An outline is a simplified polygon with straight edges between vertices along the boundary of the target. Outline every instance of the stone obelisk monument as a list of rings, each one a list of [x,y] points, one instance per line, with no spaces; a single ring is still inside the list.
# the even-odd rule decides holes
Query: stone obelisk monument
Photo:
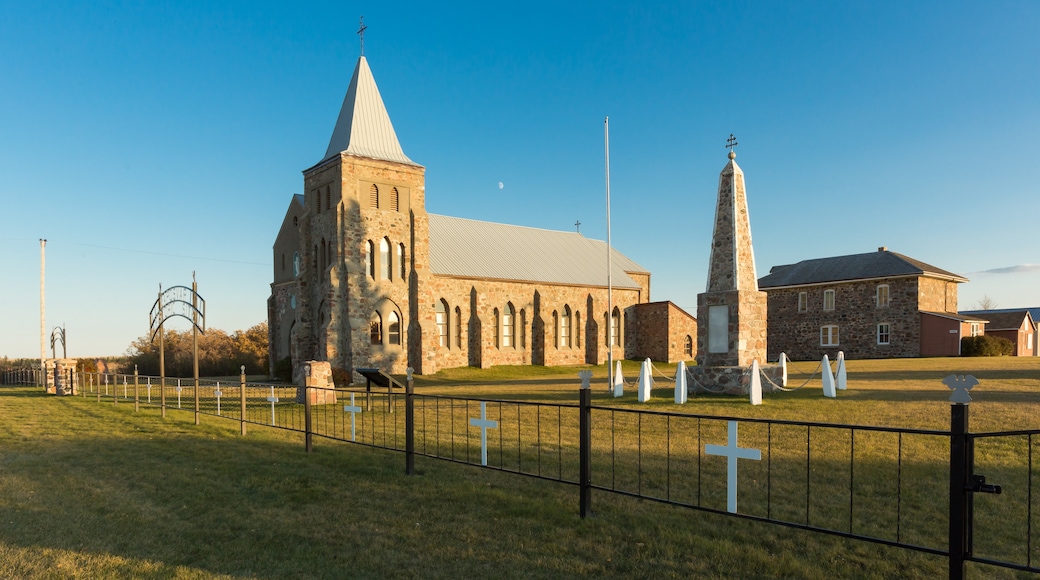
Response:
[[[766,361],[767,337],[767,294],[758,289],[743,171],[735,162],[735,138],[731,135],[728,141],[729,160],[720,175],[706,291],[697,296],[698,341],[697,366],[691,369],[695,382],[704,387],[733,394],[745,394],[748,383],[747,371],[756,359],[762,366]]]

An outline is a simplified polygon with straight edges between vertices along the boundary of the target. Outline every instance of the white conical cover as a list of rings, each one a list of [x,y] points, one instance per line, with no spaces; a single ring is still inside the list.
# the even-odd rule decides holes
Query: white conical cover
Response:
[[[825,354],[822,361],[822,371],[823,393],[825,397],[832,398],[836,398],[835,382],[828,356]]]
[[[781,387],[787,387],[788,381],[788,359],[786,353],[781,352],[779,363],[781,367]]]
[[[760,371],[757,359],[755,359],[752,364],[749,388],[750,394],[750,403],[753,405],[762,405],[762,391]]]
[[[651,396],[652,382],[650,367],[651,362],[649,358],[646,358],[642,364],[640,371],[638,386],[638,402],[645,402],[649,400]]]
[[[361,56],[357,63],[341,108],[333,134],[323,161],[343,152],[365,157],[415,165],[404,153],[399,142],[388,114],[365,57]]]
[[[846,390],[847,376],[843,351],[839,351],[837,360],[836,383],[836,388],[839,390]]]
[[[677,367],[675,379],[675,404],[686,404],[688,396],[686,370],[685,363],[680,361]]]
[[[619,359],[616,364],[616,372],[614,373],[613,384],[613,394],[615,398],[623,396],[624,384],[624,380],[622,374],[622,365]]]

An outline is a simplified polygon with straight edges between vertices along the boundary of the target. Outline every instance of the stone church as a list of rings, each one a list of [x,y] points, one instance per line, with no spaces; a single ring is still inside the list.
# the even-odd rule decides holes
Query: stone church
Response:
[[[297,370],[303,360],[328,360],[334,369],[378,368],[399,375],[409,366],[419,375],[459,366],[600,364],[607,361],[608,349],[614,359],[640,357],[649,344],[671,343],[665,358],[692,358],[691,337],[696,337],[696,320],[677,308],[655,308],[649,303],[650,272],[615,250],[611,254],[609,307],[608,292],[607,244],[575,233],[515,226],[426,213],[424,168],[404,154],[365,57],[359,57],[325,156],[317,164],[303,171],[305,193],[293,195],[273,248],[274,279],[268,305],[271,370],[288,356]],[[640,306],[655,323],[639,323]]]

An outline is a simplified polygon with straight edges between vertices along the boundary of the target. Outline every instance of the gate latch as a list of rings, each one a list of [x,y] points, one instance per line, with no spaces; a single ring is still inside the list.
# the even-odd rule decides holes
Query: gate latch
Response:
[[[965,490],[975,492],[997,494],[1001,494],[1002,490],[1001,485],[985,484],[985,476],[981,475],[972,475],[970,483],[965,485]]]

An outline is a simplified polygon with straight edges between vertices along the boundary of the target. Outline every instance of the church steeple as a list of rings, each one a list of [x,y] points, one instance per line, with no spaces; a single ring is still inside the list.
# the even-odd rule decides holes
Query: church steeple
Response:
[[[359,58],[342,105],[338,119],[323,162],[343,152],[364,157],[413,165],[417,165],[404,154],[366,59],[362,54]]]

